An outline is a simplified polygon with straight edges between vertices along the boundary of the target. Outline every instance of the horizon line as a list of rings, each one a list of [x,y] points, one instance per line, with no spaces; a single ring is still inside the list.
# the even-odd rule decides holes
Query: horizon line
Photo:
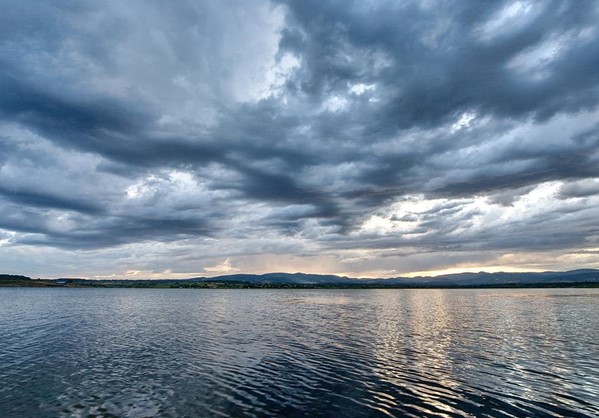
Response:
[[[599,268],[585,267],[581,267],[566,270],[514,269],[510,271],[510,269],[489,271],[484,269],[477,270],[476,268],[454,269],[446,269],[455,271],[437,274],[419,274],[427,272],[415,272],[387,277],[372,277],[354,275],[350,275],[343,273],[317,273],[297,271],[292,272],[280,271],[274,271],[262,273],[254,273],[234,272],[212,275],[204,275],[191,273],[182,277],[168,277],[164,276],[148,277],[130,277],[114,275],[102,276],[71,275],[67,276],[41,277],[31,277],[25,274],[19,273],[0,273],[0,275],[9,275],[29,277],[34,280],[47,280],[70,279],[95,281],[112,280],[134,281],[173,280],[208,279],[241,275],[254,276],[263,276],[277,274],[294,275],[298,274],[305,275],[328,276],[358,280],[385,280],[402,278],[405,279],[420,279],[433,278],[452,275],[477,274],[516,274],[520,273],[527,274],[558,273],[564,273],[582,270],[594,270],[599,271]]]

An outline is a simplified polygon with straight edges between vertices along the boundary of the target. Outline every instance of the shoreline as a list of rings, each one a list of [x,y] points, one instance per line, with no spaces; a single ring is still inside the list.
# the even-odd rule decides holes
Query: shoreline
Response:
[[[521,289],[564,288],[599,288],[599,282],[580,282],[574,283],[570,282],[556,283],[533,283],[519,284],[515,283],[468,285],[410,285],[352,284],[304,284],[254,283],[232,282],[177,283],[152,283],[152,281],[119,283],[86,283],[58,284],[51,281],[32,280],[30,281],[16,281],[0,282],[0,288],[82,288],[97,289],[118,288],[141,289],[287,289],[296,290],[309,289],[353,290],[413,289]]]

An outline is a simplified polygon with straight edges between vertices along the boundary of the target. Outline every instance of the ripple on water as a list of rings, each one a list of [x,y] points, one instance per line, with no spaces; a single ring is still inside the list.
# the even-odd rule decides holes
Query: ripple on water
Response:
[[[0,409],[6,417],[70,416],[80,417],[279,416],[483,416],[494,417],[547,416],[591,417],[599,415],[599,351],[599,290],[495,290],[284,291],[144,290],[122,289],[0,289]]]

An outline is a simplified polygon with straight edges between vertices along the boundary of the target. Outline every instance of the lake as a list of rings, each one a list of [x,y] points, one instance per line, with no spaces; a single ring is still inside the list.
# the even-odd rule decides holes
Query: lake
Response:
[[[99,416],[103,417],[300,416],[350,417],[369,416],[485,416],[494,417],[542,416],[599,417],[599,289],[401,290],[257,290],[0,288],[0,417]]]

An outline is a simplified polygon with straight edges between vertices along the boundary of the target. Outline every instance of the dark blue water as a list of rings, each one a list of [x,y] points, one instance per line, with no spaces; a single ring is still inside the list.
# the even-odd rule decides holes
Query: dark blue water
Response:
[[[599,416],[599,289],[487,290],[246,290],[52,289],[0,288],[0,417],[102,416],[134,417],[261,416],[494,416]]]

